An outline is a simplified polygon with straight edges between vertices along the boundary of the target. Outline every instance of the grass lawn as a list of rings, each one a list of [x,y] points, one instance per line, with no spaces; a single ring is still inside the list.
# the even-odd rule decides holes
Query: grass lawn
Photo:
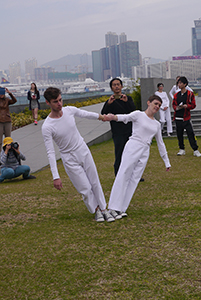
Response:
[[[186,155],[181,157],[176,156],[178,149],[176,138],[165,139],[172,167],[169,173],[165,171],[165,166],[159,155],[155,140],[151,147],[151,154],[144,174],[145,182],[140,183],[128,209],[128,217],[109,224],[105,222],[98,225],[94,220],[94,216],[89,213],[80,196],[76,191],[65,173],[61,161],[58,165],[64,188],[60,191],[54,189],[49,168],[36,173],[37,180],[23,181],[21,178],[0,183],[0,300],[27,299],[54,300],[77,299],[162,299],[201,299],[201,158],[193,157],[193,152],[186,140]],[[114,152],[112,140],[90,147],[95,160],[107,202],[109,197],[114,178],[113,170]],[[201,137],[197,142],[201,147]]]

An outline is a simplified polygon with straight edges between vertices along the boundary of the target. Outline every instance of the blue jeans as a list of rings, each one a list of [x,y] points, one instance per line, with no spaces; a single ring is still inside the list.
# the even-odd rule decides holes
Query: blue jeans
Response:
[[[23,175],[24,180],[25,179],[29,177],[30,167],[26,165],[20,165],[14,170],[11,168],[9,168],[5,167],[1,169],[0,183],[1,182],[5,181],[3,180],[6,179],[11,179],[17,177],[21,175]]]

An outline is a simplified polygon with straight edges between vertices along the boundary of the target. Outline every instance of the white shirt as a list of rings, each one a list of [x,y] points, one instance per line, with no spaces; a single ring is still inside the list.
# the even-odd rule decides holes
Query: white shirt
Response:
[[[92,119],[99,119],[99,114],[97,113],[85,111],[72,106],[68,106],[62,108],[63,115],[59,118],[51,118],[48,116],[43,124],[42,129],[42,133],[44,140],[51,169],[52,174],[54,179],[60,178],[58,172],[53,141],[54,140],[58,147],[63,158],[66,152],[67,153],[74,151],[80,147],[84,141],[78,130],[76,126],[75,120],[74,116],[78,117]]]
[[[178,93],[178,92],[182,90],[177,86],[179,85],[174,85],[170,91],[169,94],[173,100],[174,96],[174,94]],[[186,86],[186,89],[192,92],[194,91],[188,86]]]
[[[139,111],[138,110],[129,114],[125,114],[117,115],[119,121],[126,123],[130,121],[132,122],[132,134],[130,138],[131,139],[138,140],[136,141],[146,144],[151,145],[151,143],[154,136],[156,139],[159,152],[165,164],[166,168],[170,167],[171,166],[168,157],[166,148],[162,138],[161,131],[161,124],[155,119],[153,119],[149,118],[145,112]]]
[[[166,92],[162,91],[162,92],[157,91],[156,90],[155,95],[158,95],[162,100],[162,104],[160,108],[160,109],[164,110],[165,107],[169,107],[169,99]]]

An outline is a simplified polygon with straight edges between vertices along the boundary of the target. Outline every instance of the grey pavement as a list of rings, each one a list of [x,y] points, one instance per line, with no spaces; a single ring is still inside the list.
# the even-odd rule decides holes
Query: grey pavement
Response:
[[[39,121],[37,126],[33,124],[30,124],[19,129],[12,131],[11,136],[14,141],[18,142],[20,146],[20,151],[26,156],[26,161],[22,161],[22,165],[23,164],[29,165],[31,169],[31,173],[35,172],[41,169],[49,164],[44,143],[41,131],[42,123],[43,125],[44,120]],[[77,128],[87,144],[90,146],[96,143],[99,143],[109,139],[111,136],[110,126],[109,122],[105,122],[83,118],[76,118]],[[82,109],[95,112],[100,113],[101,110],[104,103],[97,104],[81,108]],[[57,145],[55,145],[56,160],[59,160],[60,156]]]

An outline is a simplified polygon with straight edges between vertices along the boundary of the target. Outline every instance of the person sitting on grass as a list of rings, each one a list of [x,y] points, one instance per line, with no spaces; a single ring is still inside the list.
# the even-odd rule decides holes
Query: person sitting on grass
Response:
[[[19,144],[15,142],[14,144],[12,137],[5,137],[3,141],[3,148],[1,152],[0,165],[1,163],[1,171],[0,182],[2,182],[6,179],[10,179],[18,177],[21,175],[23,176],[23,179],[35,179],[36,177],[32,175],[29,175],[30,171],[30,167],[26,165],[21,165],[20,159],[25,160],[26,160],[25,156],[19,151]]]

